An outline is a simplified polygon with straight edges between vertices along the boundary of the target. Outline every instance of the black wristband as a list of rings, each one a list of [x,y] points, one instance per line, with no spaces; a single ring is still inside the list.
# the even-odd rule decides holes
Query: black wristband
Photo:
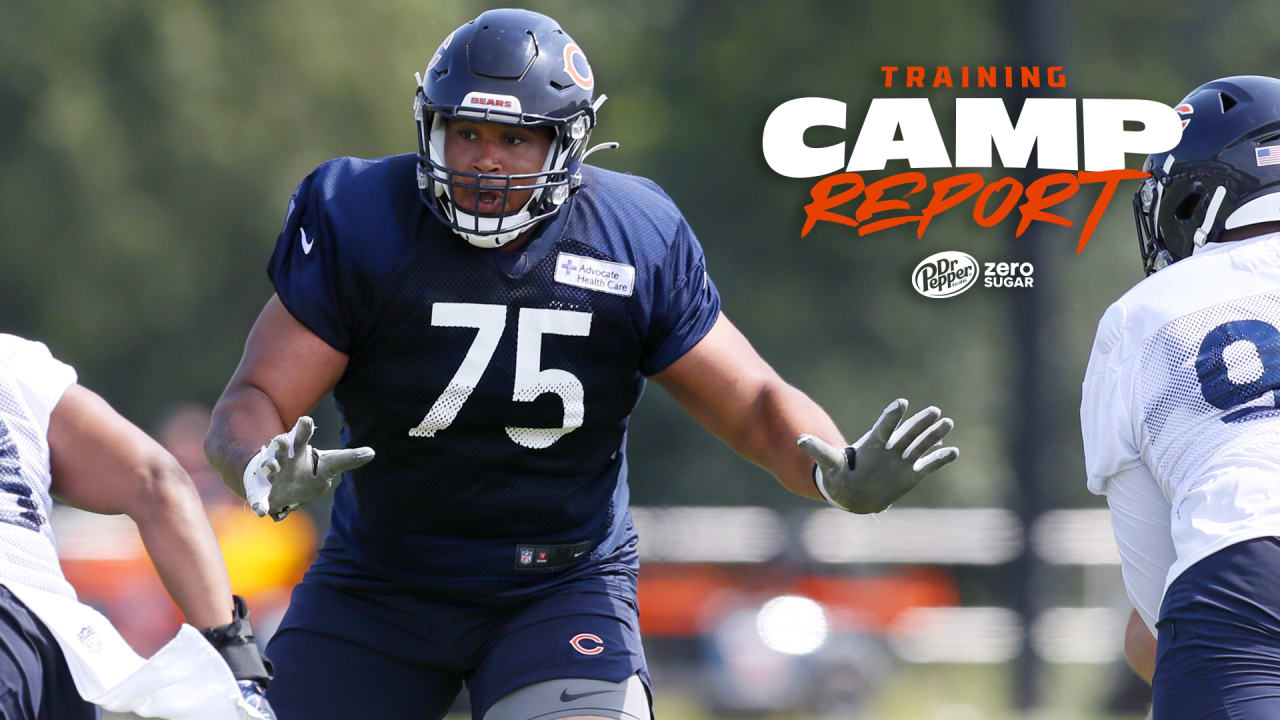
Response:
[[[206,638],[227,664],[236,680],[253,680],[266,689],[273,676],[273,665],[260,651],[254,641],[253,633],[248,618],[247,604],[241,596],[235,595],[233,599],[233,618],[231,623],[202,630],[201,634]]]

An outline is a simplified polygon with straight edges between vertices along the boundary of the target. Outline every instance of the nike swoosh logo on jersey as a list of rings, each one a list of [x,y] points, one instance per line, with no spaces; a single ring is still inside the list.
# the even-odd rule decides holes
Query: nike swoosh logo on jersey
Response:
[[[576,694],[570,694],[566,688],[561,694],[560,697],[561,702],[572,702],[582,698],[594,695],[616,692],[615,690],[594,691]]]
[[[309,254],[314,244],[314,238],[309,243],[304,228],[300,228],[301,238],[301,243],[304,253],[305,254]]]

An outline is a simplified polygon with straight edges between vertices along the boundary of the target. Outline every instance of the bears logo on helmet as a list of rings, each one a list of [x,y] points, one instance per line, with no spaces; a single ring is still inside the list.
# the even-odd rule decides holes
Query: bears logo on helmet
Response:
[[[584,52],[575,43],[568,43],[564,49],[564,70],[577,85],[586,90],[592,90],[594,86],[594,76]],[[577,66],[579,59],[583,70],[579,70]]]
[[[1191,121],[1190,117],[1185,117],[1194,114],[1194,106],[1183,102],[1174,108],[1181,118],[1181,125],[1184,130]]]

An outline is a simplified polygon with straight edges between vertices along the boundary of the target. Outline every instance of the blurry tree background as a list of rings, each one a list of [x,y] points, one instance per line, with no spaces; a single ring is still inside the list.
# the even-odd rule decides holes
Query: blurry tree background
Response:
[[[334,155],[383,156],[416,149],[410,108],[414,79],[445,34],[486,7],[470,2],[174,2],[5,0],[0,15],[0,329],[43,339],[127,415],[148,427],[180,400],[213,402],[234,367],[248,329],[271,290],[264,271],[292,188],[310,169]],[[1026,290],[975,291],[945,303],[920,298],[909,288],[908,273],[921,258],[941,249],[963,249],[983,261],[1003,258],[1013,222],[982,230],[967,217],[971,202],[936,221],[922,240],[910,229],[859,237],[853,229],[822,224],[804,240],[798,236],[811,181],[784,179],[768,170],[759,148],[768,111],[787,99],[812,95],[848,101],[850,144],[870,97],[922,93],[881,87],[882,65],[1004,64],[1014,47],[997,3],[857,5],[807,0],[786,3],[666,2],[638,4],[535,2],[529,6],[558,18],[590,56],[600,92],[610,95],[594,140],[619,139],[623,148],[593,157],[601,165],[654,178],[683,207],[705,247],[728,313],[783,375],[819,399],[850,433],[866,425],[895,393],[939,404],[956,419],[965,458],[909,499],[918,504],[999,502],[1009,483],[1004,417],[1018,400],[1005,391],[1011,335],[1005,310]],[[1269,2],[1228,4],[1079,3],[1062,32],[1069,97],[1144,97],[1174,103],[1188,88],[1218,75],[1274,72],[1280,49],[1261,32],[1280,12]],[[1062,432],[1045,438],[1061,455],[1061,474],[1049,481],[1064,501],[1089,502],[1083,490],[1074,409],[1094,324],[1107,304],[1139,278],[1126,190],[1121,190],[1086,252],[1074,255],[1077,228],[1049,228],[1044,234],[1061,281],[1033,292],[1051,292],[1065,312],[1051,330],[1061,359],[1044,371],[1043,384],[1061,395]],[[651,392],[636,417],[631,438],[636,502],[789,502],[764,473],[711,446],[663,392]],[[953,97],[1000,93],[946,88],[928,91],[945,138],[950,135]],[[812,144],[835,142],[840,132],[829,128],[810,131]],[[1067,217],[1081,222],[1089,206],[1078,201]]]
[[[593,163],[654,178],[683,208],[704,246],[727,313],[784,376],[819,400],[849,434],[859,433],[897,395],[942,406],[955,420],[963,457],[903,502],[923,506],[1003,505],[1020,483],[1040,483],[1053,504],[1101,507],[1085,490],[1076,407],[1094,327],[1107,304],[1141,278],[1129,205],[1130,186],[1118,192],[1088,248],[1076,256],[1077,233],[1097,190],[1085,189],[1064,213],[1077,226],[1040,231],[1053,279],[1030,290],[974,290],[948,302],[925,299],[910,289],[909,273],[919,260],[939,250],[962,249],[982,261],[1007,259],[1016,219],[985,230],[971,220],[972,200],[933,222],[923,240],[910,227],[859,237],[854,229],[823,224],[803,240],[798,236],[812,180],[783,179],[767,168],[760,151],[762,127],[770,111],[785,100],[813,95],[849,102],[848,134],[826,127],[807,134],[812,146],[853,139],[872,96],[929,96],[945,138],[951,136],[954,97],[1003,94],[999,90],[882,88],[881,65],[991,65],[1016,61],[1014,35],[1000,2],[940,3],[913,0],[859,4],[809,0],[769,3],[691,0],[641,3],[529,2],[559,20],[591,58],[598,93],[609,94],[593,141],[619,140],[622,149],[593,156]],[[272,289],[264,272],[292,189],[314,166],[336,155],[375,157],[414,151],[413,80],[446,34],[486,7],[458,0],[177,2],[3,0],[0,4],[0,330],[42,339],[91,386],[146,429],[181,401],[213,403],[234,368],[249,328]],[[1076,2],[1056,29],[1070,97],[1146,98],[1173,104],[1190,88],[1217,76],[1276,73],[1280,51],[1270,34],[1280,10],[1267,0],[1232,3]],[[659,389],[642,401],[630,433],[633,497],[637,504],[759,504],[793,509],[809,505],[712,441]],[[1044,329],[1055,357],[1038,371],[1054,417],[1043,438],[1056,470],[1045,477],[1016,478],[1010,466],[1010,422],[1020,401],[1008,380],[1019,335],[1011,330],[1010,307],[1030,292],[1047,294],[1060,314]],[[321,429],[335,437],[332,411]]]

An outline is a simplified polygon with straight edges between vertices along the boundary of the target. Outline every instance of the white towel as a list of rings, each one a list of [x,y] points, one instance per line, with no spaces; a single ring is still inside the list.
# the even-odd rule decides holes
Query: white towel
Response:
[[[245,712],[241,693],[229,668],[214,649],[194,627],[184,624],[175,637],[146,661],[133,650],[104,616],[92,608],[64,596],[14,583],[4,585],[46,625],[62,649],[76,686],[82,698],[113,712],[130,712],[146,717],[165,718],[169,720],[238,720],[254,716]]]

